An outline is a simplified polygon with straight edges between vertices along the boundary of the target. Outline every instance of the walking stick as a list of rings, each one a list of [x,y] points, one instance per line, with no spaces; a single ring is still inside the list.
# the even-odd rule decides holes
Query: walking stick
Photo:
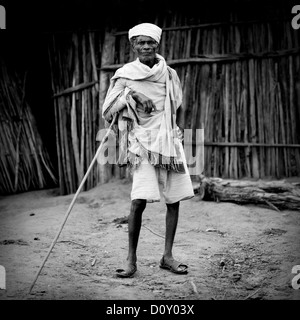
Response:
[[[87,171],[80,184],[66,213],[62,224],[49,249],[47,254],[42,263],[29,290],[29,294],[30,294],[36,282],[39,275],[49,256],[53,248],[56,243],[59,236],[67,220],[75,202],[93,166],[100,152],[103,145],[111,130],[113,125],[115,122],[117,117],[117,113],[116,112],[110,126],[101,142],[100,146],[99,146],[95,155]]]

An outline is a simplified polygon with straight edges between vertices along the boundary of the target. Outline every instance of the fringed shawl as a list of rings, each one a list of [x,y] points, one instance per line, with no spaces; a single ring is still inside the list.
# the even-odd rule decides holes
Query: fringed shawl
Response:
[[[167,66],[163,57],[157,54],[158,63],[151,68],[140,63],[138,59],[125,65],[121,68],[117,70],[111,81],[102,111],[103,117],[114,103],[124,92],[124,90],[110,94],[118,78],[125,78],[131,80],[146,81],[150,81],[154,83],[163,76],[165,76],[166,85],[164,110],[160,112],[155,112],[151,115],[143,116],[136,108],[136,103],[130,95],[127,95],[126,103],[126,107],[119,112],[118,121],[115,132],[119,134],[119,165],[129,164],[135,169],[145,157],[152,165],[182,173],[185,172],[183,161],[184,158],[180,146],[181,142],[178,137],[178,128],[176,124],[176,111],[182,102],[182,91],[179,79],[175,70]]]

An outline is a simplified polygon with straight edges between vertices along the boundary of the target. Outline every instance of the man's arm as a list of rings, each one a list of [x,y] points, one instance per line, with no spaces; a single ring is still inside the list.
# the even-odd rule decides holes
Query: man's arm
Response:
[[[150,113],[155,110],[155,111],[157,110],[155,105],[153,101],[149,98],[143,94],[132,90],[129,93],[135,101],[137,104],[137,109],[141,109],[143,111],[147,113]]]
[[[103,110],[102,115],[105,120],[109,122],[111,121],[115,113],[116,113],[123,109],[126,105],[126,98],[130,91],[130,89],[126,87],[124,79],[118,79],[106,98],[105,99],[102,109]]]
[[[134,99],[137,104],[137,111],[141,110],[147,113],[151,113],[152,111],[157,110],[155,105],[152,100],[143,94],[139,92],[132,90],[126,86],[124,79],[118,79],[115,85],[108,96],[107,96],[103,105],[103,116],[106,121],[110,122],[112,119],[114,114],[119,111],[123,109],[126,105],[126,101],[129,95]]]
[[[182,117],[183,113],[183,109],[181,105],[180,107],[177,108],[176,113],[176,123],[178,127],[182,130],[184,129],[184,125],[183,116]]]

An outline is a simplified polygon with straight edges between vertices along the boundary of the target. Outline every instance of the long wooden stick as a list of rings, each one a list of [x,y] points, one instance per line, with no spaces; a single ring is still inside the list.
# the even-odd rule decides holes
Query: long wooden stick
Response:
[[[88,82],[76,85],[72,87],[66,89],[60,92],[53,95],[52,98],[55,98],[72,93],[88,88],[97,84],[97,81],[90,81],[92,82]]]
[[[77,190],[76,194],[75,194],[71,203],[65,215],[63,222],[60,227],[60,228],[51,245],[46,256],[43,261],[35,277],[33,282],[30,287],[29,291],[29,295],[30,294],[36,282],[39,275],[49,256],[59,237],[72,209],[77,198],[89,174],[94,164],[98,157],[103,145],[111,130],[114,123],[115,123],[117,117],[117,113],[115,115],[112,122],[103,139],[102,140],[100,145],[86,173],[82,180],[80,185]]]
[[[20,116],[20,121],[18,129],[16,147],[16,162],[15,173],[14,190],[16,193],[18,186],[19,169],[20,157],[20,140],[22,128],[23,118],[24,108],[25,90],[26,86],[27,70],[24,75],[23,87],[22,91],[22,95],[20,109],[21,107]]]

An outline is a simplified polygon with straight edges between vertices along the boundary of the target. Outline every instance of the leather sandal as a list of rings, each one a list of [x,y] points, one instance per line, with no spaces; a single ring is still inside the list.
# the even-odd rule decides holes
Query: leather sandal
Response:
[[[116,272],[116,276],[122,278],[128,278],[132,277],[137,270],[137,266],[136,264],[132,264],[131,268],[126,269],[128,270],[121,269],[117,269]]]
[[[187,265],[173,259],[171,263],[166,263],[164,259],[164,257],[162,257],[161,261],[160,259],[160,264],[159,266],[160,268],[168,270],[176,274],[187,274],[188,272],[188,267]],[[185,268],[183,269],[179,268],[181,267]]]

